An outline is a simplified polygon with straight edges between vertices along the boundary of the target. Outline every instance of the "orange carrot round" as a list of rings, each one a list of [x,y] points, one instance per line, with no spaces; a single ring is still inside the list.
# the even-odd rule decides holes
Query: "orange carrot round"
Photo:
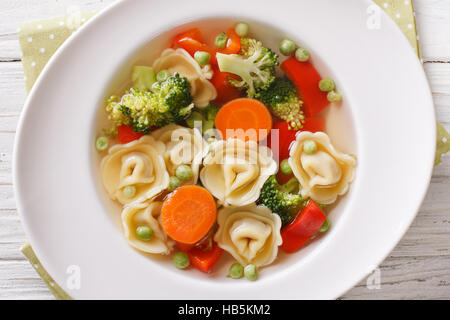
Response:
[[[237,138],[245,140],[253,140],[260,141],[266,138],[272,127],[272,117],[266,106],[261,102],[257,100],[248,98],[240,98],[231,101],[224,105],[219,111],[216,117],[215,122],[216,127],[222,134],[225,139],[232,138]]]
[[[167,235],[176,241],[186,244],[192,244],[197,242],[205,236],[213,225],[216,219],[216,204],[212,195],[205,189],[199,186],[193,185],[178,188],[164,201],[161,212],[161,224]]]

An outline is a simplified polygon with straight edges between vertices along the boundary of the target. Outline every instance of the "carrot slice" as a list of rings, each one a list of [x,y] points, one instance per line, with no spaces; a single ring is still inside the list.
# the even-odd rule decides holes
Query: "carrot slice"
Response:
[[[178,242],[176,242],[176,245],[179,250],[183,252],[187,252],[191,250],[193,247],[194,249],[194,244],[189,244]]]
[[[168,236],[178,242],[186,244],[194,244],[205,236],[213,225],[216,219],[216,204],[211,194],[205,189],[199,186],[193,185],[181,187],[175,190],[164,202],[161,211],[161,223]]]
[[[248,98],[240,98],[231,101],[224,105],[219,111],[216,117],[215,122],[216,127],[225,139],[232,138],[236,138],[244,140],[253,140],[260,141],[266,138],[272,127],[272,118],[270,113],[264,104],[257,100]]]

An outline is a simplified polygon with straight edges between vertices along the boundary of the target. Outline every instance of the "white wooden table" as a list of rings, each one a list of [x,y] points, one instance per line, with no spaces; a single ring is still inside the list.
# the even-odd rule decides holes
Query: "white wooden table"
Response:
[[[0,191],[0,299],[53,299],[51,293],[19,250],[26,237],[17,213],[13,192],[11,171],[13,144],[17,123],[26,95],[17,34],[18,24],[25,21],[42,19],[64,15],[70,6],[77,5],[83,10],[96,10],[102,8],[115,0],[0,0]],[[450,299],[450,157],[446,157],[440,166],[435,168],[430,188],[420,211],[410,229],[395,249],[380,266],[381,284],[380,289],[367,289],[366,279],[345,294],[342,299]],[[432,89],[438,118],[446,128],[450,130],[450,0],[414,0],[418,25],[426,70]],[[420,123],[416,127],[420,131]]]

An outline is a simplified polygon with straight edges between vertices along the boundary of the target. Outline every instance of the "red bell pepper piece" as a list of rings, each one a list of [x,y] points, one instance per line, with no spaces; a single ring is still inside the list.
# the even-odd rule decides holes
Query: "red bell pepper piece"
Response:
[[[300,131],[304,131],[317,132],[325,130],[325,118],[306,118],[302,129],[296,130],[292,130],[288,128],[288,123],[284,121],[283,122],[279,122],[274,125],[272,130],[277,129],[279,130],[279,134],[278,149],[276,147],[276,141],[274,141],[275,145],[272,145],[272,140],[270,136],[268,140],[268,145],[272,150],[275,156],[278,155],[279,161],[289,158],[289,148],[291,144],[296,138],[296,133]]]
[[[192,56],[198,51],[204,51],[209,53],[211,57],[211,65],[217,65],[216,52],[220,52],[226,54],[234,54],[239,52],[241,45],[241,40],[232,27],[227,32],[228,40],[225,48],[216,50],[210,47],[204,43],[202,34],[198,28],[194,28],[186,31],[175,36],[172,43],[172,48],[176,47],[177,45],[184,49]]]
[[[298,131],[307,131],[315,133],[316,132],[321,132],[325,131],[325,118],[305,118],[305,121],[303,125],[303,128]]]
[[[223,249],[218,246],[216,242],[213,242],[212,247],[207,249],[199,247],[195,247],[186,253],[189,257],[191,264],[198,269],[204,272],[208,272],[215,265],[222,255]]]
[[[221,72],[218,67],[214,66],[213,69],[214,73],[212,79],[210,80],[216,89],[217,93],[217,97],[214,102],[218,104],[224,104],[232,100],[242,97],[242,92],[238,89],[230,84],[227,77],[230,77],[235,79],[239,79],[239,77],[233,74],[229,73]]]
[[[121,125],[118,129],[118,133],[117,138],[119,143],[124,144],[138,139],[142,137],[144,134],[139,132],[134,132],[131,126],[123,125]]]
[[[216,54],[215,50],[212,49],[207,45],[202,42],[198,41],[198,40],[187,37],[186,37],[179,39],[176,43],[182,48],[186,50],[191,56],[194,56],[195,52],[200,51],[204,51],[209,53],[211,57],[210,63],[214,65],[218,64],[217,63]]]
[[[280,247],[287,253],[292,253],[296,251],[308,241],[313,235],[317,233],[325,221],[326,220],[326,216],[318,205],[313,200],[309,200],[307,205],[303,208],[296,218],[288,225],[281,230],[281,234],[283,242]]]
[[[173,40],[172,45],[173,48],[177,43],[180,40],[184,38],[189,38],[200,42],[203,43],[203,37],[200,30],[197,28],[193,28],[176,35]]]
[[[237,34],[234,29],[235,28],[230,28],[226,33],[228,38],[227,41],[225,48],[221,49],[219,49],[216,51],[225,54],[236,54],[240,51],[241,45],[241,38]]]
[[[327,98],[327,92],[324,92],[319,89],[319,84],[321,77],[313,65],[309,62],[300,62],[295,57],[291,57],[283,62],[281,65],[281,69],[285,72],[288,78],[295,84],[303,102],[304,102],[303,107],[307,116],[309,117],[313,117],[319,113],[329,105],[330,103]]]
[[[287,183],[290,179],[294,177],[294,175],[292,174],[288,175],[284,174],[281,170],[278,170],[277,176],[277,180],[279,184],[283,184]]]

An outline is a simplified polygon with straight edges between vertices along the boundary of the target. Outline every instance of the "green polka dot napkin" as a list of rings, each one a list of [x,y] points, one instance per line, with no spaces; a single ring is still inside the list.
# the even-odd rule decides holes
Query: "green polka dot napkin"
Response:
[[[24,72],[26,79],[26,87],[29,92],[40,73],[50,58],[64,41],[95,13],[89,13],[81,14],[79,13],[65,17],[42,21],[26,23],[20,26],[19,33],[19,41],[23,55],[22,60]],[[388,13],[399,26],[421,59],[421,55],[414,15],[414,10],[411,0],[372,0],[379,6]],[[42,266],[31,247],[29,243],[25,243],[21,250],[57,299],[70,299],[70,297],[51,277]],[[439,164],[442,155],[450,151],[450,135],[440,123],[437,123],[437,147],[435,165]]]
[[[71,298],[53,279],[47,272],[43,267],[33,250],[29,243],[26,243],[22,246],[21,250],[38,274],[46,284],[50,290],[57,300],[71,300]]]
[[[418,33],[417,32],[415,20],[415,14],[412,2],[411,0],[373,0],[376,4],[382,8],[397,24],[408,39],[414,49],[417,53],[420,59],[422,58],[420,50]]]
[[[22,53],[22,61],[25,77],[26,75],[26,87],[29,92],[40,73],[50,58],[62,44],[64,41],[95,13],[86,13],[84,14],[76,14],[69,16],[43,21],[33,22],[22,24],[19,28],[19,40]]]

